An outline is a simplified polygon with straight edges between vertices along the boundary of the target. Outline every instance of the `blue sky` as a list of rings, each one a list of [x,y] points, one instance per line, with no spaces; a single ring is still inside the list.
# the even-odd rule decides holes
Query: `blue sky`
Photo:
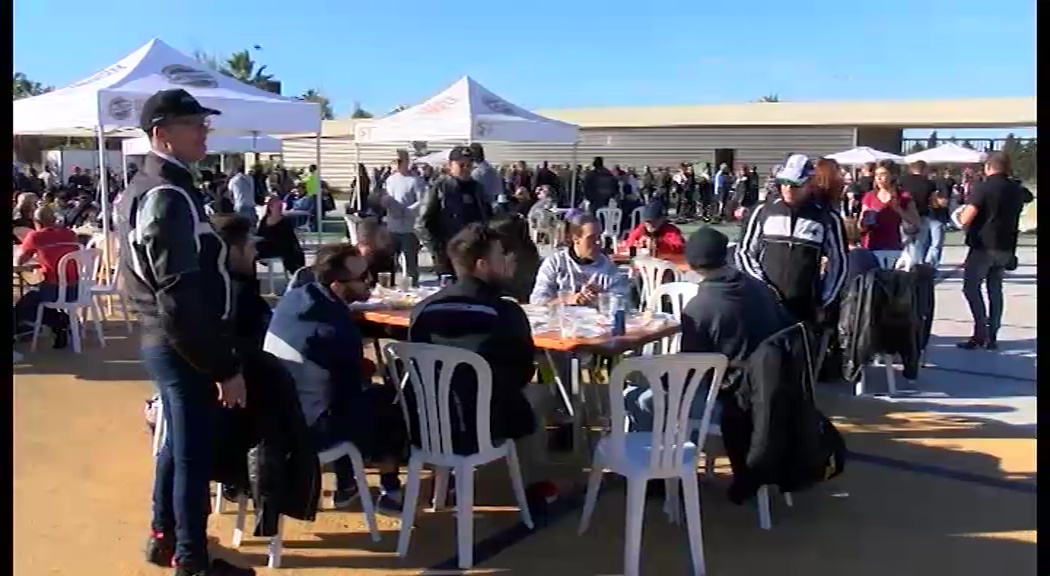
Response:
[[[717,103],[752,100],[773,92],[785,100],[903,99],[1026,96],[1035,95],[1035,1],[1025,0],[883,0],[877,4],[818,0],[793,4],[764,0],[715,3],[694,0],[604,1],[533,0],[527,3],[454,4],[419,1],[318,0],[230,2],[180,0],[177,4],[123,0],[15,0],[13,68],[42,83],[63,86],[110,65],[156,36],[188,54],[198,50],[224,55],[259,44],[255,58],[283,83],[285,95],[316,87],[332,99],[337,115],[348,114],[355,101],[376,114],[420,101],[465,74],[525,108]],[[984,133],[959,130],[960,137]]]

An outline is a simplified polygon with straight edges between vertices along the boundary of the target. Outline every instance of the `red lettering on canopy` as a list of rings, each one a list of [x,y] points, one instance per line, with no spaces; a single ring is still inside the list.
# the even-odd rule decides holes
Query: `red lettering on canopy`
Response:
[[[458,102],[457,98],[450,96],[437,99],[423,105],[420,109],[420,114],[434,114],[448,109]]]

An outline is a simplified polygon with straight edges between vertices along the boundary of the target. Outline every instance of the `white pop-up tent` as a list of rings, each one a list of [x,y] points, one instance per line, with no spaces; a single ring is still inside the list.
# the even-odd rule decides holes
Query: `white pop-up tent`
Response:
[[[219,133],[281,134],[311,132],[317,134],[317,164],[320,169],[320,140],[322,109],[318,103],[298,100],[267,92],[205,68],[200,63],[157,39],[153,39],[127,57],[95,74],[70,86],[41,95],[13,101],[13,133],[18,134],[77,136],[96,136],[99,142],[100,170],[105,171],[104,137],[141,135],[138,125],[143,103],[151,95],[160,90],[182,88],[191,94],[204,106],[219,110],[223,114],[212,119],[212,128]],[[106,179],[101,179],[102,193],[103,233],[108,235],[110,211]],[[322,202],[318,201],[319,223],[323,217]]]
[[[407,142],[422,141],[513,142],[579,143],[579,128],[572,124],[544,117],[524,109],[498,96],[468,76],[464,76],[446,89],[422,103],[391,115],[371,122],[356,124],[354,132],[354,140],[359,162],[359,145],[373,143]]]
[[[524,142],[576,143],[580,131],[577,126],[538,115],[509,102],[490,91],[468,76],[465,76],[435,96],[420,104],[372,122],[358,124],[355,128],[355,141],[361,143],[425,141]]]
[[[910,163],[919,161],[923,161],[929,164],[971,164],[983,162],[987,157],[985,153],[958,145],[950,142],[941,145],[937,147],[911,154],[905,157],[905,162]]]
[[[210,135],[207,140],[208,154],[233,153],[246,153],[250,152],[265,153],[280,153],[282,149],[280,140],[271,136],[244,136]],[[133,155],[146,155],[151,149],[151,143],[147,137],[125,139],[122,143],[122,148],[124,156]]]
[[[825,156],[825,158],[833,160],[842,165],[851,166],[855,166],[865,164],[871,162],[878,162],[884,160],[888,160],[897,163],[904,162],[901,156],[887,152],[880,151],[866,146],[861,146],[845,151]]]

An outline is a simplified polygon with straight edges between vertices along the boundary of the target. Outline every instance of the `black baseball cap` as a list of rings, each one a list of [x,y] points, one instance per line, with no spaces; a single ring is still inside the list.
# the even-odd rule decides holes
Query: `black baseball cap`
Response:
[[[165,121],[173,119],[194,116],[202,116],[221,115],[220,111],[204,107],[190,94],[185,89],[171,89],[158,91],[147,99],[143,105],[140,120],[140,127],[148,134],[152,128]]]
[[[467,146],[456,146],[449,151],[448,160],[449,162],[460,161],[471,161],[475,159],[471,148]]]
[[[687,241],[685,248],[685,260],[692,269],[701,269],[716,268],[726,264],[728,255],[728,237],[711,226],[703,226],[694,232]]]

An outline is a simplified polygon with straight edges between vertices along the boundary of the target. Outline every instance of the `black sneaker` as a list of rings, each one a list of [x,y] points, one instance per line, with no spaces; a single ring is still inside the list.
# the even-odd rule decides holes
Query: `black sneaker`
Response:
[[[976,349],[985,348],[988,346],[988,342],[984,339],[975,337],[971,337],[971,338],[965,341],[956,343],[956,346],[961,349],[968,350],[972,350]]]
[[[398,490],[390,491],[384,490],[381,495],[376,504],[377,513],[387,516],[393,516],[400,517],[402,513],[404,504],[402,491]]]
[[[63,329],[55,332],[54,336],[54,340],[52,348],[57,350],[66,348],[69,343],[69,329]]]
[[[352,503],[360,497],[360,493],[356,483],[352,487],[341,490],[336,490],[333,497],[333,506],[337,509],[342,509],[349,508]]]
[[[164,533],[153,531],[146,543],[145,554],[147,562],[158,566],[167,568],[172,566],[174,557],[175,547],[175,541],[174,534]]]
[[[209,567],[203,569],[180,566],[176,568],[175,576],[255,576],[256,572],[251,568],[243,568],[235,566],[221,559],[214,559]]]

